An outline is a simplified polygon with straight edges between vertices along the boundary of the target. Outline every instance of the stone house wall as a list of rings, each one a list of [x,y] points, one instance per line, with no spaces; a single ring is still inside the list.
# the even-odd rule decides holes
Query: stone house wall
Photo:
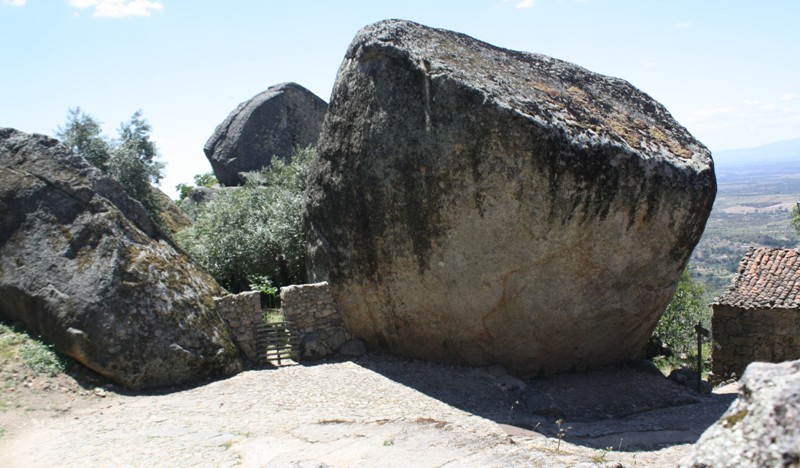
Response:
[[[716,379],[723,380],[733,376],[740,377],[748,364],[755,361],[768,362],[780,362],[800,358],[800,309],[770,308],[743,309],[727,305],[713,304],[712,326],[714,343],[712,354],[712,370]]]
[[[257,338],[256,329],[258,324],[262,322],[262,313],[260,299],[260,293],[256,291],[248,291],[237,294],[233,294],[214,298],[218,312],[228,326],[234,341],[248,360],[253,363],[260,363],[262,359],[257,344]]]
[[[283,314],[286,320],[294,323],[300,335],[300,358],[320,358],[334,353],[347,341],[353,338],[346,328],[341,315],[335,306],[330,287],[327,282],[310,284],[294,285],[281,288],[280,294]]]

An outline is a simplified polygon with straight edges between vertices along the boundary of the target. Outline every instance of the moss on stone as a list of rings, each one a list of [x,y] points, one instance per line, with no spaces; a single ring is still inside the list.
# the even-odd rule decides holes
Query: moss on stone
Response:
[[[744,418],[748,413],[747,407],[743,409],[723,418],[723,426],[726,428],[732,428]]]

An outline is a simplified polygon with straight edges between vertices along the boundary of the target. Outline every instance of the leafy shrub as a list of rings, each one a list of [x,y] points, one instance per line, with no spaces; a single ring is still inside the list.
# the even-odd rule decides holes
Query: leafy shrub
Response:
[[[182,183],[176,185],[176,189],[179,193],[178,203],[187,198],[192,189],[196,186],[211,188],[216,187],[219,185],[217,180],[213,173],[207,172],[208,173],[198,174],[193,177],[194,179],[195,185],[191,185]]]
[[[696,338],[694,326],[699,322],[708,323],[710,316],[709,308],[702,301],[704,289],[702,285],[691,279],[688,266],[682,274],[675,292],[670,302],[663,313],[652,335],[652,340],[666,347],[674,353],[688,354],[696,344]]]
[[[305,240],[302,227],[301,212],[309,163],[312,153],[312,149],[297,149],[289,164],[274,158],[272,165],[249,178],[246,185],[238,189],[222,191],[214,200],[200,206],[193,226],[176,234],[177,242],[211,273],[217,281],[233,293],[248,289],[252,279],[267,277],[275,282],[276,287],[305,281]]]

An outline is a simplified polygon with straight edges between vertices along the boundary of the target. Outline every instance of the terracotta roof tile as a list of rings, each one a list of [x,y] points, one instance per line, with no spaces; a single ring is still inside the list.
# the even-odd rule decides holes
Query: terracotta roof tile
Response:
[[[715,304],[733,306],[745,309],[768,308],[800,308],[800,251],[793,249],[781,249],[759,248],[749,250],[740,263],[731,285],[725,294],[717,300]]]

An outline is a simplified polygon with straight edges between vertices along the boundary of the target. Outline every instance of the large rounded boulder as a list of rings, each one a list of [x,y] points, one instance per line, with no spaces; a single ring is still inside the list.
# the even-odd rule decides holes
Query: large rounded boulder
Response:
[[[1,128],[0,133],[0,317],[21,322],[32,332],[43,336],[59,349],[93,370],[129,388],[137,389],[182,383],[204,377],[238,372],[242,366],[239,353],[215,307],[213,297],[224,292],[208,273],[191,261],[153,222],[141,204],[130,198],[118,184],[52,138]]]
[[[295,83],[283,83],[271,87],[239,105],[215,130],[204,146],[204,152],[210,163],[219,182],[228,186],[242,185],[245,181],[247,172],[257,171],[271,163],[273,157],[286,161],[290,160],[296,147],[305,147],[316,144],[327,108],[326,102],[307,89]]]
[[[424,359],[480,365],[500,362],[519,374],[585,369],[631,358],[645,345],[702,233],[717,190],[710,153],[657,102],[628,83],[550,57],[502,49],[464,35],[392,19],[365,27],[354,38],[340,67],[310,173],[305,216],[310,236],[310,269],[316,280],[328,280],[348,327],[372,348]]]

